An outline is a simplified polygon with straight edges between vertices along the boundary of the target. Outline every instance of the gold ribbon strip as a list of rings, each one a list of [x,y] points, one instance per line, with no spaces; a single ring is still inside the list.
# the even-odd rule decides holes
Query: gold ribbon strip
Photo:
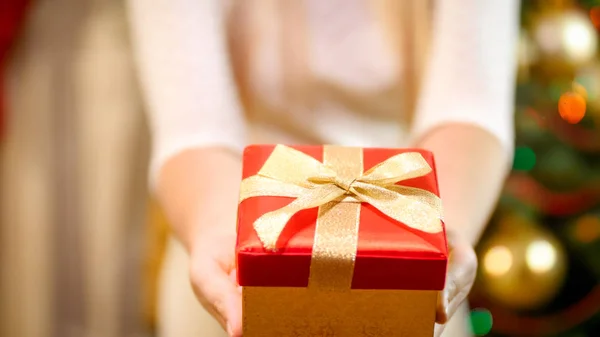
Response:
[[[240,202],[251,197],[264,196],[276,196],[296,198],[289,204],[277,210],[265,214],[255,221],[254,228],[265,249],[273,251],[282,232],[291,217],[301,210],[319,207],[311,264],[309,287],[337,289],[349,289],[351,284],[358,241],[358,229],[361,202],[369,203],[389,217],[410,227],[424,232],[435,233],[442,231],[441,219],[442,215],[441,199],[436,195],[424,189],[395,185],[401,181],[426,175],[432,170],[420,153],[408,152],[393,156],[363,173],[362,148],[324,146],[324,159],[323,163],[299,151],[283,145],[277,145],[257,175],[244,179],[241,185]]]

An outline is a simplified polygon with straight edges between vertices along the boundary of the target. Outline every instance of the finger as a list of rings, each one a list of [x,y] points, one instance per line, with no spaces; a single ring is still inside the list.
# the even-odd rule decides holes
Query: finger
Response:
[[[210,259],[204,259],[194,265],[191,272],[191,278],[194,291],[200,302],[206,309],[221,325],[231,336],[241,336],[241,294],[234,279],[216,262]]]
[[[449,288],[455,287],[455,283],[451,278],[452,269],[455,262],[456,257],[454,252],[456,244],[456,235],[451,231],[447,231],[447,239],[449,251],[448,266],[446,273],[446,277],[444,289],[438,293],[437,299],[436,316],[436,322],[442,324],[446,323],[449,318],[447,311],[449,300],[448,295],[454,291]]]
[[[446,296],[447,292],[443,290],[438,293],[436,312],[436,316],[435,320],[437,324],[438,323],[443,324],[447,322],[449,318],[446,312],[446,303],[448,302],[445,296]],[[448,286],[448,282],[447,281],[446,283],[445,290]]]
[[[467,305],[463,304],[457,310],[452,317],[450,321],[445,324],[435,324],[434,335],[432,335],[436,337],[445,336],[473,336],[470,326],[469,313],[470,313],[469,309]]]
[[[437,324],[436,322],[434,329],[434,337],[440,337],[444,331],[445,324]]]
[[[472,287],[477,271],[477,257],[470,245],[465,242],[458,242],[455,240],[452,245],[449,262],[446,284],[438,299],[438,309],[436,315],[436,321],[442,324],[447,322],[449,318],[453,315],[462,302],[466,299]]]
[[[231,337],[242,337],[242,323],[243,318],[242,305],[242,287],[237,284],[237,273],[236,269],[233,269],[229,276],[230,281],[235,285],[238,296],[233,296],[234,300],[230,308],[231,312],[230,317],[236,317],[235,323],[228,326],[227,331]]]

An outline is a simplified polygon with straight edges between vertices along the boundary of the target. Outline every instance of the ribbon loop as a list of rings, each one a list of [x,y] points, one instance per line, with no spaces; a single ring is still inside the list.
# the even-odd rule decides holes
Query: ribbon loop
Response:
[[[389,186],[401,181],[423,176],[429,174],[432,170],[421,154],[414,152],[406,152],[392,157],[383,162],[378,164],[365,173],[360,179],[362,182],[376,184],[382,186]]]

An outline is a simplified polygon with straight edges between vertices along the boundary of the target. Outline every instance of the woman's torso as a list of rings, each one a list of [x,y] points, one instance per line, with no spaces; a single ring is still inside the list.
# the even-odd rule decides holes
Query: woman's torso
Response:
[[[234,1],[230,10],[229,31],[232,62],[240,93],[248,114],[251,142],[328,143],[362,146],[399,146],[405,143],[410,119],[405,103],[408,99],[403,81],[407,68],[404,50],[401,20],[395,1],[343,0],[308,0],[300,1],[252,0],[248,1]]]

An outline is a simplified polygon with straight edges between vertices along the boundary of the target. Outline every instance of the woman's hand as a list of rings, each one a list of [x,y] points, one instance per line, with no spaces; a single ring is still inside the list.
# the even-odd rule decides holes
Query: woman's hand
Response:
[[[436,321],[435,336],[438,337],[442,335],[445,325],[461,305],[466,299],[471,289],[474,282],[477,270],[477,257],[469,241],[458,232],[447,228],[447,233],[450,257],[445,287],[438,298],[438,305],[436,313]]]
[[[202,233],[194,244],[194,248],[191,252],[191,268],[190,273],[192,285],[195,293],[203,307],[217,320],[231,337],[242,337],[242,304],[241,287],[237,286],[235,263],[235,231],[226,232],[215,226],[214,229],[208,229],[209,232]]]
[[[186,247],[191,257],[191,277],[196,294],[201,302],[232,336],[241,336],[241,293],[236,284],[235,265],[235,209],[239,195],[239,173],[241,169],[240,158],[218,149],[205,149],[185,152],[169,161],[163,170],[159,186],[159,193],[177,235]],[[501,148],[485,133],[476,129],[460,127],[442,128],[427,140],[422,147],[436,149],[446,146],[446,150],[435,151],[441,189],[445,191],[443,197],[446,211],[447,227],[450,251],[450,260],[446,287],[440,298],[440,304],[437,316],[439,335],[445,322],[449,319],[466,297],[472,285],[476,273],[477,261],[472,246],[482,229],[485,219],[493,207],[503,178],[501,167]],[[447,151],[447,139],[452,139],[458,147],[466,150],[459,152]],[[471,166],[479,168],[472,170],[463,169]]]
[[[242,336],[242,309],[241,288],[237,286],[234,254],[235,234],[220,230],[211,230],[211,232],[201,234],[193,246],[198,247],[192,251],[191,265],[191,279],[194,290],[199,300],[212,316],[216,318],[230,336],[237,337]],[[473,284],[477,268],[477,258],[471,245],[465,238],[449,229],[448,236],[450,255],[448,271],[445,290],[440,293],[436,315],[436,323],[435,337],[441,336],[445,324],[465,300]]]
[[[239,183],[241,168],[241,157],[224,148],[199,148],[182,152],[168,161],[162,170],[158,186],[158,194],[176,235],[183,244],[191,257],[190,275],[194,292],[202,304],[232,336],[241,336],[241,291],[237,286],[235,268],[236,212],[239,196]]]
[[[441,296],[437,319],[438,323],[436,336],[439,336],[444,328],[443,324],[450,318],[465,299],[474,281],[477,267],[477,259],[472,247],[476,244],[495,206],[513,157],[494,135],[479,127],[470,124],[450,123],[433,130],[414,146],[432,151],[435,155],[436,168],[444,209],[444,216],[449,243],[450,257],[446,287]],[[448,147],[450,141],[453,145]]]

